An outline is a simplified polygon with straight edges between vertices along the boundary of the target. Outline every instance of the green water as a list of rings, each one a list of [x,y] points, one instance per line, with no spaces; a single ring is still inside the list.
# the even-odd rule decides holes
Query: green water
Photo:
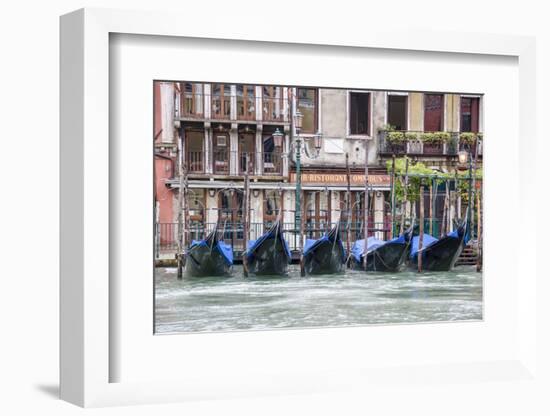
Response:
[[[175,269],[156,269],[155,286],[155,325],[157,333],[172,333],[208,331],[255,330],[274,328],[294,328],[443,321],[472,320],[482,320],[482,275],[470,267],[458,268],[451,272],[429,272],[420,274],[409,271],[393,274],[375,273],[347,270],[345,274],[310,277],[300,277],[298,266],[291,266],[289,277],[259,278],[243,278],[241,266],[235,266],[232,278],[197,278],[177,280]]]

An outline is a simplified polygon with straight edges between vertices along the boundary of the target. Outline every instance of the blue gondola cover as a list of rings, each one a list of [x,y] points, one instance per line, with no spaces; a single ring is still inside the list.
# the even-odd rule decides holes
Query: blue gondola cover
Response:
[[[317,247],[325,242],[333,243],[330,240],[329,236],[326,234],[321,237],[322,238],[316,239],[306,239],[306,242],[303,251],[303,255],[305,256],[312,251]],[[342,240],[338,240],[338,243],[342,249],[342,262],[345,262],[346,256],[345,250],[343,246]]]
[[[402,235],[388,241],[384,241],[371,236],[367,240],[367,252],[369,252],[385,245],[389,243],[400,243],[405,244],[406,242],[404,235]],[[361,259],[364,253],[364,239],[355,241],[351,249],[351,253],[354,258],[357,262],[361,262]]]
[[[248,258],[251,259],[252,254],[255,249],[261,245],[264,241],[273,236],[273,233],[270,231],[264,234],[259,238],[255,240],[251,240],[248,242],[247,253]],[[285,239],[281,237],[280,237],[288,259],[291,259],[291,253],[287,243]]]
[[[429,234],[424,234],[423,237],[423,249],[424,249],[432,245],[438,241],[438,239],[434,237]],[[411,259],[416,256],[418,252],[419,242],[419,236],[415,236],[412,240],[410,255]]]
[[[222,241],[218,241],[214,247],[222,256],[228,265],[233,265],[233,252],[232,247],[228,244]],[[206,240],[193,240],[190,246],[190,248],[197,246],[201,246],[208,247]]]

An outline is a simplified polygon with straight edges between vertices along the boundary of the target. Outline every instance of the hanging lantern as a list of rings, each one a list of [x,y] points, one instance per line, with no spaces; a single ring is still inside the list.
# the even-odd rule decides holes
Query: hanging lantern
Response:
[[[314,136],[314,145],[316,150],[319,151],[321,150],[322,146],[322,134],[318,131]]]
[[[295,127],[297,131],[301,130],[302,126],[303,118],[303,116],[299,109],[297,109],[294,118]]]
[[[282,147],[282,142],[283,134],[277,127],[275,131],[272,135],[274,142],[275,147]]]
[[[467,164],[469,157],[469,152],[464,150],[458,152],[458,160],[459,164],[464,166]]]

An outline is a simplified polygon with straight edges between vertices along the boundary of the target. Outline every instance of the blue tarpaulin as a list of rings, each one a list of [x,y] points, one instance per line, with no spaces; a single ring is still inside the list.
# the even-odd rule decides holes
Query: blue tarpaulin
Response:
[[[425,233],[423,236],[423,246],[422,244],[423,249],[424,249],[432,245],[438,241],[438,239],[430,235]],[[412,258],[417,255],[418,251],[419,241],[419,236],[416,236],[412,238],[410,257]]]
[[[270,230],[264,234],[259,238],[255,240],[251,240],[248,242],[247,253],[248,258],[250,259],[254,251],[266,240],[270,238],[274,238],[275,236],[274,230]],[[291,255],[290,250],[286,241],[279,232],[279,238],[282,242],[284,249],[289,260],[291,259]]]
[[[233,264],[233,252],[232,247],[228,244],[222,241],[218,241],[213,249],[217,250],[222,256],[229,266]],[[201,246],[208,247],[206,240],[193,240],[191,244],[190,248],[197,246]]]
[[[333,244],[335,243],[330,240],[329,236],[326,234],[317,240],[313,239],[307,239],[303,251],[303,255],[305,256],[322,244],[326,243]],[[339,238],[337,243],[341,247],[343,255],[342,256],[342,262],[344,262],[346,257],[346,253],[341,240]]]
[[[371,236],[367,240],[367,253],[378,248],[383,246],[389,243],[399,243],[406,244],[405,237],[402,235],[388,241],[384,241]],[[357,262],[361,262],[361,259],[364,253],[364,239],[360,240],[356,240],[351,249],[351,253],[354,258]]]

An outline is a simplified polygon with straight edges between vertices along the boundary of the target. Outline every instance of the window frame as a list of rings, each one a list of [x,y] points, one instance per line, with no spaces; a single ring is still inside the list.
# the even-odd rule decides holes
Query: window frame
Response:
[[[386,94],[386,100],[385,123],[386,125],[390,124],[389,121],[389,111],[390,107],[389,104],[390,96],[406,96],[406,125],[404,131],[410,131],[410,125],[411,115],[410,113],[411,109],[409,92],[401,92],[387,91]]]
[[[315,107],[313,112],[314,114],[314,125],[313,132],[304,131],[303,126],[300,135],[303,136],[312,136],[316,134],[320,129],[320,88],[312,87],[295,87],[296,89],[295,93],[296,105],[296,109],[300,109],[299,103],[300,99],[298,94],[298,90],[303,89],[309,90],[313,90],[315,94],[314,101]]]
[[[469,99],[476,99],[478,108],[477,109],[477,133],[482,132],[482,96],[474,95],[469,95],[461,94],[459,97],[458,116],[459,124],[458,128],[460,132],[471,132],[471,129],[467,131],[463,130],[462,107],[462,99],[466,98]],[[470,122],[471,125],[471,119]]]
[[[446,98],[448,94],[444,93],[432,92],[424,92],[422,99],[422,132],[429,132],[446,131],[446,116],[447,118],[446,109]],[[426,130],[426,95],[437,95],[442,97],[441,106],[441,122],[439,130]]]
[[[373,96],[372,91],[368,90],[347,90],[346,95],[346,138],[371,138],[372,136],[373,113],[372,109],[373,103]],[[351,134],[351,118],[350,114],[351,110],[351,93],[360,93],[369,95],[367,117],[367,134]]]

